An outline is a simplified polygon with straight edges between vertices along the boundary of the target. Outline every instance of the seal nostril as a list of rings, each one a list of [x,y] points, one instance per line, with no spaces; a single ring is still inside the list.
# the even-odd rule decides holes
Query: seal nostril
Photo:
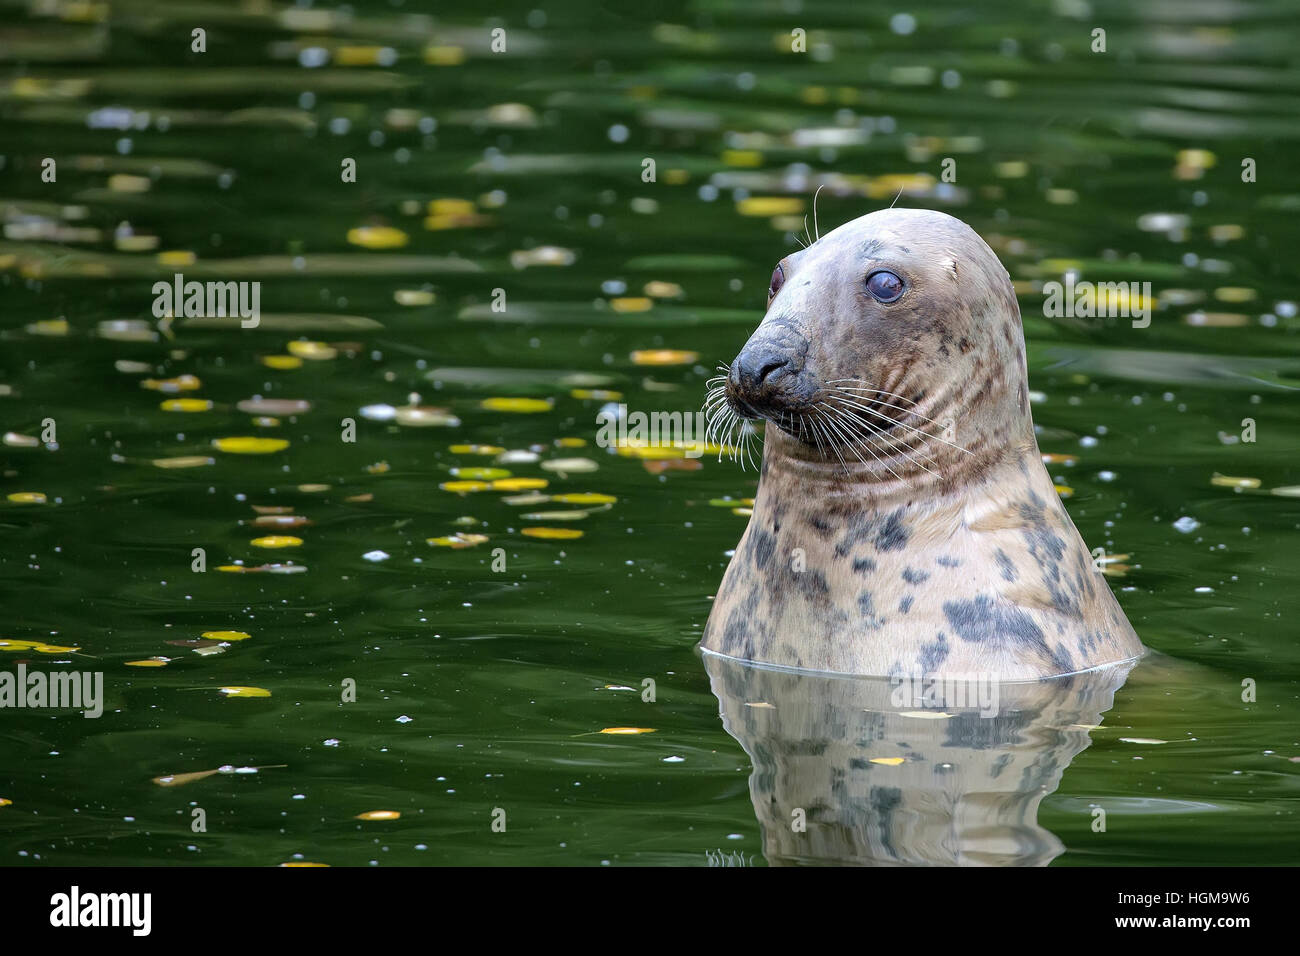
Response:
[[[759,383],[765,382],[773,373],[786,367],[790,364],[788,360],[784,359],[780,359],[765,364],[759,371],[757,378]]]

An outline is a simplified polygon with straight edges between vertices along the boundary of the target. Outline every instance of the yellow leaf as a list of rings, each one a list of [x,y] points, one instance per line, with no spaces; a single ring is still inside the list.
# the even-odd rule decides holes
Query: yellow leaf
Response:
[[[162,657],[154,657],[152,658],[125,662],[125,666],[142,667],[162,667],[167,665],[170,659]]]
[[[209,411],[214,407],[214,403],[210,400],[190,398],[164,400],[160,404],[160,408],[165,411],[176,412],[204,412]]]
[[[548,483],[547,479],[533,478],[509,478],[493,480],[491,484],[492,490],[501,491],[520,491],[541,489],[547,487]]]
[[[630,356],[632,362],[637,365],[646,366],[666,366],[688,364],[699,359],[699,352],[683,350],[662,349],[634,350]]]
[[[386,810],[376,810],[361,813],[355,816],[356,819],[367,821],[389,821],[398,819],[401,815],[400,811]]]
[[[553,403],[548,399],[497,397],[483,399],[479,406],[485,410],[520,413],[532,413],[545,412],[551,410]]]
[[[168,458],[153,459],[151,463],[156,467],[167,469],[199,467],[215,464],[215,459],[207,456],[177,456]]]
[[[602,734],[619,735],[633,735],[657,732],[652,728],[626,727],[607,727],[598,732]]]
[[[400,230],[392,227],[378,226],[364,226],[350,229],[347,234],[347,241],[352,244],[371,249],[387,249],[398,248],[406,246],[409,240],[407,234]]]
[[[637,313],[649,311],[653,306],[653,300],[647,297],[621,297],[612,299],[609,303],[613,311],[621,313]]]
[[[0,798],[0,807],[12,805],[13,801],[5,798]]]
[[[582,537],[584,532],[578,529],[545,527],[528,527],[521,529],[521,533],[530,537],[542,539],[574,539]]]
[[[458,198],[439,198],[428,201],[427,214],[432,216],[445,215],[474,215],[477,211],[474,201]]]
[[[141,387],[166,393],[173,393],[197,390],[202,387],[201,380],[194,375],[184,374],[170,379],[145,379],[140,382]]]
[[[166,250],[157,253],[156,260],[160,265],[173,267],[193,265],[198,259],[194,252],[186,250]]]
[[[201,633],[201,637],[212,640],[227,641],[240,641],[248,639],[252,636],[246,632],[238,631],[221,630],[223,631],[206,631]]]
[[[584,505],[611,504],[617,502],[617,497],[611,495],[599,493],[566,493],[552,496],[552,500],[568,504]]]
[[[478,534],[458,533],[453,535],[426,539],[427,543],[431,545],[461,549],[478,545],[487,541],[489,536]]]
[[[442,66],[452,66],[461,64],[465,58],[465,52],[462,47],[450,45],[433,45],[425,48],[423,52],[424,62],[429,65]]]
[[[251,539],[250,544],[256,547],[273,549],[277,548],[296,547],[303,545],[303,539],[294,536],[282,535],[271,535]]]
[[[743,216],[767,218],[771,216],[782,215],[795,215],[803,212],[805,207],[803,199],[798,197],[773,197],[755,196],[742,199],[736,202],[736,211]]]
[[[249,686],[224,686],[219,689],[220,693],[228,697],[251,698],[266,698],[271,696],[271,692],[264,688]]]
[[[64,646],[47,644],[39,642],[33,645],[32,649],[40,653],[50,654],[73,653],[80,650],[80,646]]]
[[[450,445],[450,451],[454,454],[482,455],[487,456],[500,454],[506,450],[503,447],[491,445],[467,444]]]
[[[279,867],[288,868],[328,868],[330,864],[302,861],[292,861],[278,864]]]
[[[577,437],[561,437],[554,442],[558,447],[567,448],[577,448],[584,447],[588,444],[585,439]],[[611,392],[610,395],[620,395],[620,393]]]
[[[270,368],[278,370],[289,370],[301,368],[303,364],[303,360],[297,356],[291,355],[266,355],[260,357],[259,360],[262,364]]]
[[[482,491],[490,489],[491,485],[487,482],[474,480],[466,480],[462,481],[452,481],[439,484],[439,489],[450,491],[456,493],[465,493]]]
[[[287,349],[290,354],[303,359],[314,360],[327,360],[337,358],[338,350],[322,342],[296,340],[288,343]]]
[[[27,504],[43,504],[47,503],[47,498],[44,493],[36,492],[14,492],[7,495],[7,500],[14,503]]]
[[[512,474],[507,469],[484,467],[451,468],[451,474],[457,478],[489,481],[497,479],[509,478]]]
[[[904,762],[904,758],[900,757],[880,757],[876,758],[870,758],[870,763],[891,766],[898,766]]]
[[[289,441],[284,439],[249,436],[239,436],[214,439],[212,443],[218,450],[233,454],[268,454],[280,451],[289,446]]]

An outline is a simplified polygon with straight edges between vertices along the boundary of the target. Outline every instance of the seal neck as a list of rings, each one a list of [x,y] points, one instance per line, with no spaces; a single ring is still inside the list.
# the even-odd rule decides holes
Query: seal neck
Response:
[[[980,455],[946,448],[925,458],[884,454],[864,461],[855,456],[829,457],[769,425],[765,441],[757,507],[762,505],[763,482],[770,481],[798,490],[798,495],[805,498],[851,500],[873,507],[897,506],[928,498],[963,497],[1013,471],[1022,482],[1025,462],[1039,462],[1037,444],[1031,432],[997,446],[986,446]],[[1037,470],[1047,476],[1040,463]]]

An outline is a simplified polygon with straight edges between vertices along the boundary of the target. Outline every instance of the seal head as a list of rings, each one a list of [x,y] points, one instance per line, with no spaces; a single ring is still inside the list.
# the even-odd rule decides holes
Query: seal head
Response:
[[[1022,680],[1054,676],[1137,658],[1143,650],[1060,501],[1038,451],[1029,408],[1025,348],[1018,306],[1008,274],[988,245],[962,221],[932,210],[890,209],[855,219],[780,262],[773,273],[767,314],[732,364],[710,405],[724,415],[767,420],[762,469],[752,517],[720,586],[701,647],[742,660],[841,673],[878,675],[969,672]]]

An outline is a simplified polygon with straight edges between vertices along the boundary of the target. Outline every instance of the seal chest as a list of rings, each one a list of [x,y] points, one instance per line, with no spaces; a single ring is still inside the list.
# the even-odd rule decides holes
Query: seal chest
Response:
[[[877,212],[848,223],[778,264],[773,274],[767,313],[709,399],[715,428],[763,417],[767,422],[760,480],[752,516],[720,585],[701,646],[706,651],[771,665],[859,675],[978,674],[1013,680],[1055,676],[1138,658],[1143,649],[1061,503],[1039,454],[1029,409],[1025,353],[1019,310],[1009,277],[992,250],[964,223],[939,212],[901,209]]]

